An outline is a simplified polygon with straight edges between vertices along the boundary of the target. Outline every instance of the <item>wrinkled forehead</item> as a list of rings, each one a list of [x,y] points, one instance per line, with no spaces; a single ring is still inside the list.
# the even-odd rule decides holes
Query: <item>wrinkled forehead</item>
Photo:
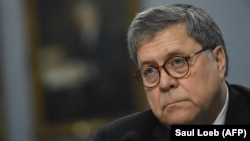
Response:
[[[163,62],[166,58],[173,56],[171,55],[185,55],[201,48],[201,45],[195,40],[187,34],[185,25],[183,24],[176,24],[160,32],[159,32],[152,37],[147,39],[142,42],[141,43],[137,51],[137,60],[138,64],[140,64],[145,61],[147,62],[150,60],[161,60],[162,58]]]
[[[153,29],[146,31],[144,32],[146,33],[142,33],[138,41],[137,45],[137,49],[141,47],[143,43],[144,44],[146,42],[150,42],[150,40],[153,40],[155,36],[159,36],[158,35],[163,33],[161,32],[165,32],[167,30],[173,28],[171,27],[180,26],[180,25],[184,28],[182,28],[184,32],[188,35],[187,26],[186,21],[185,23],[182,19],[181,21],[173,21],[170,23],[166,23],[166,25],[161,28],[157,29]]]

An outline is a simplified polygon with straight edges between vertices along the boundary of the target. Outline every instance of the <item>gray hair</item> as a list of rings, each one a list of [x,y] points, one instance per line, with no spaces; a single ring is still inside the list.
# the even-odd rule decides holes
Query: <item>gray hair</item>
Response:
[[[138,65],[137,58],[137,50],[141,43],[145,40],[151,38],[161,31],[165,29],[174,24],[182,22],[186,24],[187,30],[187,34],[191,37],[195,39],[200,45],[201,43],[202,48],[206,48],[213,49],[217,46],[221,46],[223,48],[226,55],[226,67],[227,65],[225,76],[227,75],[228,65],[228,57],[226,51],[224,40],[221,31],[210,15],[209,15],[203,10],[199,8],[192,5],[184,4],[175,4],[171,5],[164,5],[150,8],[137,14],[131,23],[129,27],[127,35],[128,47],[129,54],[131,59]]]

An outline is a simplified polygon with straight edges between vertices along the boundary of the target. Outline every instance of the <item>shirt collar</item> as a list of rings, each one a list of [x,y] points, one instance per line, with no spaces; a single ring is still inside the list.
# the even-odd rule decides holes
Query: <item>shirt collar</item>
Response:
[[[223,125],[225,122],[226,112],[228,107],[229,95],[228,87],[226,84],[226,100],[224,105],[221,111],[214,122],[213,121],[213,125]]]

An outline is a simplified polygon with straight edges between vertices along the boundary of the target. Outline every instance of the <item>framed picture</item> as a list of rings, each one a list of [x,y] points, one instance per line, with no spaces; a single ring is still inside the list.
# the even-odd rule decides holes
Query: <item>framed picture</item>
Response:
[[[144,107],[144,99],[140,97],[141,93],[137,88],[132,79],[132,74],[134,71],[133,65],[129,58],[126,45],[126,33],[128,25],[136,10],[136,1],[132,0],[110,0],[106,1],[100,0],[28,0],[31,37],[31,54],[34,88],[34,95],[36,106],[37,131],[38,135],[43,137],[52,136],[66,136],[71,135],[88,137],[93,134],[99,127],[113,119],[135,111]]]

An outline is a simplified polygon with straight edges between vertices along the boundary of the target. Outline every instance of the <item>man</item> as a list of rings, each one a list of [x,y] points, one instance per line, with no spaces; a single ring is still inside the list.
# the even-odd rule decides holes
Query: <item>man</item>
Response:
[[[130,115],[115,121],[101,128],[95,137],[95,141],[146,140],[165,141],[170,139],[170,126],[177,124],[214,124],[218,125],[229,124],[250,124],[250,90],[242,86],[229,84],[225,79],[227,75],[228,63],[228,59],[223,37],[219,28],[210,16],[206,12],[201,9],[191,5],[181,4],[173,4],[151,8],[136,15],[129,28],[127,36],[129,52],[132,59],[138,65],[139,69],[135,76],[144,88],[150,108],[150,110]]]

